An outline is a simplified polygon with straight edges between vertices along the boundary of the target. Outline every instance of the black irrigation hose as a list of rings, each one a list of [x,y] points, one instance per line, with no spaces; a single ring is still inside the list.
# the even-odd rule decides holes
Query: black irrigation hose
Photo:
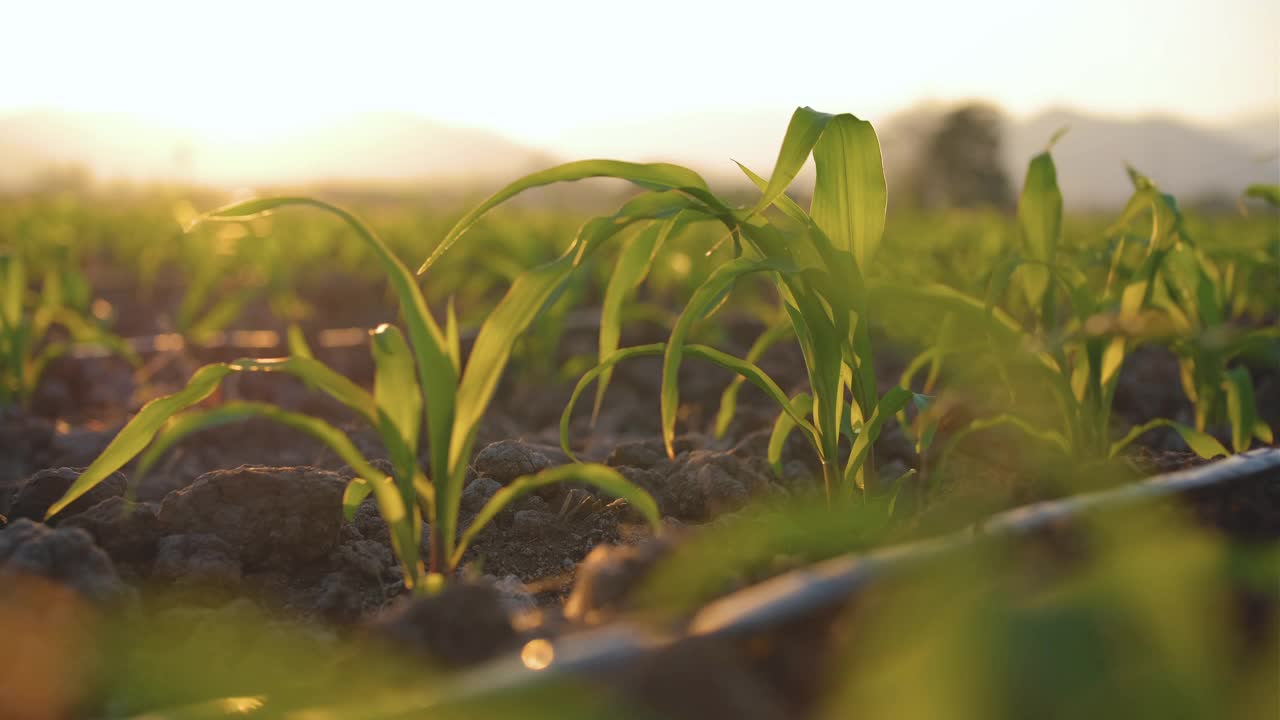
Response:
[[[1116,489],[1032,505],[995,515],[979,527],[935,539],[910,543],[862,555],[843,556],[780,575],[710,603],[694,616],[684,636],[662,636],[624,623],[565,636],[554,641],[554,660],[543,669],[529,670],[519,655],[501,658],[459,677],[455,690],[439,701],[446,705],[551,680],[610,672],[654,651],[686,639],[704,638],[739,640],[776,629],[810,616],[843,607],[856,595],[891,574],[896,575],[968,547],[983,538],[1020,538],[1053,531],[1088,513],[1110,512],[1177,499],[1186,499],[1205,492],[1229,493],[1261,482],[1269,492],[1280,492],[1280,448],[1265,448],[1234,456],[1211,464],[1159,476]]]

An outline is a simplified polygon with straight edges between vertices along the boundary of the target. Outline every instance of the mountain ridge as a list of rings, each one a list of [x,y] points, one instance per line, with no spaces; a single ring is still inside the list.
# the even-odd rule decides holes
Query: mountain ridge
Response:
[[[84,167],[97,179],[142,182],[174,182],[221,187],[341,183],[434,181],[478,186],[496,184],[562,160],[556,152],[533,148],[486,130],[452,127],[412,113],[388,112],[356,114],[272,138],[202,139],[195,133],[121,114],[37,110],[0,115],[0,189],[20,189],[54,168]],[[1005,119],[1003,163],[1013,183],[1020,184],[1027,160],[1062,126],[1069,129],[1053,150],[1068,207],[1114,206],[1123,203],[1131,189],[1124,169],[1126,162],[1143,171],[1170,192],[1184,198],[1236,195],[1249,183],[1280,180],[1280,110],[1261,112],[1210,127],[1170,115],[1152,113],[1132,118],[1119,118],[1066,107],[1053,107],[1025,117]],[[560,141],[565,158],[610,156],[649,161],[681,162],[707,173],[714,183],[741,182],[729,158],[740,160],[762,173],[770,169],[790,112],[724,112],[577,129]],[[877,120],[891,183],[948,103],[926,103]]]

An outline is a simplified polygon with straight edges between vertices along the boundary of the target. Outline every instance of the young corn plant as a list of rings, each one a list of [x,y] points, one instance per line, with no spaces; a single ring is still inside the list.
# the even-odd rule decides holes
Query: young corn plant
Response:
[[[87,286],[82,277],[63,268],[51,267],[43,272],[39,295],[29,293],[27,264],[20,254],[0,254],[0,407],[15,405],[26,406],[48,365],[77,346],[96,346],[117,354],[136,366],[140,363],[136,352],[123,340],[100,327],[68,301],[67,294],[79,285]],[[55,337],[54,328],[61,328],[66,337]]]
[[[828,497],[842,488],[864,487],[873,443],[885,421],[912,399],[912,393],[899,387],[878,396],[869,327],[872,309],[867,300],[863,272],[874,260],[884,226],[887,194],[878,140],[871,125],[849,114],[831,115],[800,107],[792,116],[772,176],[767,180],[739,165],[763,194],[753,206],[737,208],[711,193],[693,172],[676,166],[663,166],[661,175],[639,173],[635,164],[598,160],[571,163],[531,175],[505,188],[464,218],[436,252],[440,253],[479,216],[525,189],[554,182],[602,176],[628,179],[647,190],[614,215],[589,222],[609,227],[639,216],[646,222],[620,255],[608,288],[601,321],[598,364],[581,379],[562,418],[562,443],[568,452],[567,421],[579,396],[591,382],[598,380],[597,409],[616,363],[642,355],[662,355],[661,424],[666,452],[672,456],[679,395],[678,372],[686,355],[706,360],[731,370],[761,388],[782,407],[777,436],[798,428],[813,446],[821,462]],[[790,325],[804,356],[811,392],[791,399],[755,363],[738,359],[709,347],[687,342],[694,324],[721,305],[738,279],[757,273],[772,278],[782,298]],[[733,242],[735,258],[719,267],[695,290],[664,343],[619,349],[620,309],[632,289],[642,281],[664,243],[691,223],[719,222]],[[784,194],[811,154],[818,169],[812,204],[807,212]],[[847,457],[842,465],[842,437],[849,438]],[[670,178],[689,178],[684,187],[672,186]]]
[[[1187,397],[1194,404],[1196,430],[1204,431],[1211,425],[1224,420],[1230,426],[1232,446],[1237,453],[1247,451],[1254,440],[1268,444],[1274,442],[1272,430],[1258,415],[1252,379],[1248,367],[1241,361],[1250,360],[1273,367],[1280,366],[1280,328],[1273,326],[1253,327],[1237,322],[1245,310],[1235,285],[1249,274],[1244,258],[1227,256],[1214,259],[1181,230],[1184,240],[1169,252],[1162,274],[1163,282],[1154,297],[1154,303],[1164,313],[1177,332],[1171,347],[1179,357],[1182,386]],[[1140,187],[1151,182],[1135,172],[1134,180]],[[1262,269],[1274,273],[1276,265],[1263,259]]]
[[[1023,255],[1005,263],[993,273],[985,302],[940,285],[910,287],[888,283],[879,284],[872,293],[904,311],[938,324],[946,335],[909,365],[903,381],[908,387],[917,373],[928,368],[927,386],[934,381],[944,357],[966,357],[971,368],[979,368],[1004,389],[1010,410],[978,420],[950,438],[950,449],[972,433],[995,427],[1008,427],[1045,443],[1074,460],[1087,463],[1112,459],[1141,435],[1160,426],[1175,429],[1193,451],[1205,458],[1228,454],[1219,442],[1201,430],[1160,417],[1136,426],[1116,440],[1110,430],[1113,403],[1124,358],[1141,342],[1168,336],[1170,328],[1159,308],[1170,257],[1185,251],[1186,243],[1176,202],[1135,173],[1137,187],[1121,219],[1122,224],[1147,211],[1153,226],[1137,267],[1125,273],[1123,266],[1124,243],[1115,249],[1104,292],[1098,295],[1082,272],[1057,256],[1061,237],[1062,198],[1050,149],[1032,158],[1017,211],[1024,244]],[[1022,281],[1020,286],[1033,313],[1032,327],[1025,327],[997,306],[1014,278]]]
[[[240,221],[288,206],[307,206],[328,212],[344,221],[379,260],[399,300],[406,332],[387,324],[371,331],[375,378],[372,394],[304,353],[275,359],[245,359],[200,367],[181,391],[148,403],[48,512],[51,516],[141,453],[134,481],[151,468],[163,452],[188,435],[207,428],[256,417],[278,422],[322,441],[353,469],[357,477],[348,485],[342,502],[349,518],[370,493],[388,525],[407,588],[419,593],[438,588],[457,567],[475,535],[511,502],[540,487],[565,481],[583,482],[629,502],[656,528],[660,527],[657,507],[650,496],[603,465],[569,465],[521,477],[496,494],[459,535],[459,501],[479,422],[497,386],[515,339],[526,329],[587,254],[608,235],[592,225],[561,258],[521,273],[479,329],[469,360],[463,365],[457,323],[450,311],[443,330],[429,312],[415,278],[372,230],[345,209],[309,197],[280,197],[250,201],[215,210],[196,222]],[[210,396],[227,376],[245,372],[289,373],[339,401],[376,429],[390,460],[392,473],[379,472],[342,432],[322,420],[264,403],[232,402],[206,409],[188,410]],[[430,523],[430,554],[425,564],[418,555],[423,522]],[[429,462],[425,470],[418,465],[419,443],[425,418]]]

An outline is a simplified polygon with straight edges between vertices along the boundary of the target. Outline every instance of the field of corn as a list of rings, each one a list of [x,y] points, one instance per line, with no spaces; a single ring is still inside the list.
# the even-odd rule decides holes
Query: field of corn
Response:
[[[0,197],[0,718],[845,718],[1260,718],[1280,715],[1280,255],[1280,186],[1243,187],[1235,211],[1191,213],[1134,167],[1132,197],[1119,214],[1076,213],[1057,187],[1052,138],[1028,164],[1016,210],[890,210],[879,142],[870,122],[801,108],[793,115],[771,175],[740,167],[752,191],[724,197],[683,166],[598,160],[571,162],[518,179],[486,200],[440,206],[406,192],[265,196],[232,202],[207,192],[160,189],[93,195],[48,192]],[[613,177],[613,209],[592,215],[528,200],[527,190]],[[790,189],[810,158],[817,169],[812,191]]]

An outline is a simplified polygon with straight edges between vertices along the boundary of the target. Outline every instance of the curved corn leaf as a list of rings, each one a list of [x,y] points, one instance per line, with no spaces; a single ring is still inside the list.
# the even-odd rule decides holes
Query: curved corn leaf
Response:
[[[353,519],[360,505],[374,490],[373,486],[360,477],[355,477],[348,484],[344,491],[343,500],[343,507],[344,517],[349,521]],[[412,484],[415,489],[417,503],[422,509],[422,516],[427,517],[434,517],[434,488],[427,477],[419,469],[412,474]],[[414,534],[420,535],[420,532]]]
[[[68,343],[62,342],[54,342],[46,345],[28,361],[23,369],[22,388],[27,393],[34,392],[42,375],[49,364],[69,352],[72,346]]]
[[[423,415],[423,395],[416,379],[414,358],[399,329],[389,324],[382,324],[373,331],[371,347],[375,363],[374,396],[379,418],[377,428],[387,450],[394,471],[393,475],[403,503],[407,508],[418,504],[414,481],[420,474],[417,451]]]
[[[432,477],[444,477],[448,474],[451,438],[453,433],[458,371],[451,356],[448,341],[429,312],[415,278],[379,237],[354,215],[332,204],[309,197],[274,197],[237,203],[211,212],[195,220],[189,227],[211,221],[238,221],[283,207],[293,205],[314,207],[335,215],[350,227],[373,252],[381,264],[399,301],[409,339],[417,363],[419,385],[424,391],[430,387],[430,401],[426,403],[431,472]],[[376,417],[372,422],[377,427]]]
[[[772,428],[767,447],[767,460],[777,476],[782,477],[783,470],[781,459],[787,438],[797,425],[795,417],[803,417],[811,412],[813,404],[812,397],[807,393],[799,393],[788,402],[788,411],[784,410],[779,415]]]
[[[56,514],[142,452],[171,417],[203,400],[213,393],[223,379],[234,371],[230,365],[220,363],[205,366],[196,371],[183,389],[170,395],[158,398],[146,404],[101,453],[81,474],[61,498],[51,505],[45,515],[46,519]]]
[[[450,295],[446,307],[446,318],[445,335],[448,354],[457,373],[461,373],[462,364],[460,331],[456,311],[454,297]]]
[[[211,409],[190,411],[172,416],[141,455],[129,483],[130,492],[147,476],[158,461],[172,448],[190,435],[201,431],[244,421],[260,415],[260,407],[266,404],[238,401],[230,401]]]
[[[73,345],[95,346],[106,350],[124,359],[135,368],[141,366],[142,362],[137,352],[127,340],[104,329],[75,311],[65,307],[45,307],[37,311],[38,315],[47,315],[49,324],[61,325],[70,335]]]
[[[891,482],[891,496],[886,511],[887,516],[892,518],[895,513],[897,500],[907,480],[917,475],[917,471],[913,468],[907,470]]]
[[[685,346],[684,350],[689,356],[709,361],[745,377],[750,382],[768,394],[785,412],[792,413],[789,399],[777,384],[758,367],[733,356],[703,345],[691,344]],[[621,349],[583,375],[575,387],[561,416],[560,428],[562,449],[570,459],[579,462],[569,447],[569,425],[572,413],[582,393],[606,368],[615,366],[618,362],[635,357],[665,354],[666,343],[652,344]],[[808,434],[812,441],[816,436],[814,428],[806,419],[793,413],[797,425]]]
[[[1274,207],[1280,208],[1280,184],[1255,184],[1248,186],[1244,194],[1247,197],[1257,198],[1263,200]]]
[[[300,356],[290,356],[281,358],[240,358],[229,363],[236,372],[279,372],[294,376],[316,389],[324,392],[358,414],[376,428],[378,424],[377,406],[373,397],[361,387],[317,360]]]
[[[179,327],[186,338],[197,344],[206,343],[217,333],[225,330],[238,319],[247,305],[263,293],[263,289],[258,287],[250,287],[241,289],[219,299],[196,318],[194,311],[186,321],[179,317]]]
[[[849,114],[832,117],[813,148],[816,171],[816,182],[809,214],[837,249],[852,254],[863,273],[867,272],[879,246],[884,229],[887,205],[887,189],[878,139],[872,125]]]
[[[787,195],[780,193],[775,196],[772,202],[782,213],[794,221],[801,224],[809,224],[812,220],[804,210]],[[767,191],[769,186],[769,181],[765,179],[740,162],[734,161],[737,166],[750,181],[763,193]]]
[[[443,473],[433,468],[433,476],[437,491],[436,498],[438,537],[443,539],[442,557],[451,557],[465,469],[478,425],[500,380],[516,339],[533,321],[574,269],[574,259],[570,252],[558,259],[522,273],[481,325],[457,390],[455,424],[453,429],[446,468]]]
[[[945,476],[945,469],[952,454],[963,440],[976,433],[990,429],[1003,427],[1018,430],[1028,437],[1041,441],[1058,450],[1068,457],[1072,456],[1072,449],[1067,439],[1059,432],[1037,428],[1021,418],[1008,414],[1003,414],[992,417],[976,420],[960,431],[951,436],[939,459],[935,475],[939,479]]]
[[[571,415],[580,396],[591,383],[622,361],[635,357],[661,355],[665,350],[665,343],[655,343],[646,345],[626,348],[615,351],[584,374],[577,383],[562,413],[560,423],[560,434],[561,448],[572,462],[581,462],[571,450],[569,443]]]
[[[664,355],[661,396],[661,413],[663,440],[669,457],[674,457],[673,442],[678,401],[678,372],[684,351],[685,341],[694,323],[719,303],[739,277],[752,273],[784,271],[794,269],[790,264],[780,260],[767,259],[762,261],[739,258],[717,268],[705,282],[696,290],[673,327]]]
[[[636,591],[636,606],[669,619],[686,618],[734,585],[739,577],[773,574],[779,555],[815,562],[847,553],[865,551],[883,540],[889,519],[885,502],[877,498],[865,503],[845,503],[834,511],[829,503],[817,498],[798,498],[778,505],[746,510],[724,518],[714,532],[694,534],[677,545],[673,554],[655,567]]]
[[[1253,435],[1259,442],[1270,445],[1275,442],[1273,433],[1271,428],[1267,425],[1265,421],[1260,418],[1254,424]]]
[[[662,163],[643,164],[619,161],[597,159],[567,163],[528,175],[508,185],[477,206],[458,221],[419,269],[417,274],[422,274],[462,236],[476,222],[494,208],[526,190],[552,184],[598,177],[610,177],[626,180],[648,190],[675,190],[699,200],[718,213],[728,215],[730,210],[710,192],[704,180],[696,173],[684,167]]]
[[[457,398],[456,426],[450,456],[450,468],[468,460],[462,456],[466,449],[466,441],[481,418],[500,379],[516,339],[528,327],[574,269],[573,258],[567,254],[560,258],[522,273],[487,317],[478,332],[458,389]]]
[[[621,332],[621,320],[623,303],[642,282],[648,273],[657,254],[676,228],[680,215],[674,215],[660,223],[652,224],[625,244],[608,283],[602,305],[598,347],[598,363],[617,351]],[[599,378],[592,415],[592,424],[596,422],[612,373],[612,367],[606,369]]]
[[[1125,436],[1111,444],[1108,457],[1113,457],[1144,433],[1160,427],[1169,427],[1176,431],[1188,445],[1192,451],[1202,458],[1209,459],[1220,455],[1225,456],[1230,454],[1222,444],[1210,435],[1180,423],[1165,419],[1157,419],[1134,427]]]
[[[460,539],[452,556],[450,566],[456,568],[473,538],[500,512],[513,502],[540,488],[550,485],[571,482],[590,485],[613,497],[625,500],[646,519],[655,533],[661,532],[662,525],[658,505],[647,492],[629,481],[614,469],[600,464],[572,464],[546,469],[536,474],[519,477],[496,493],[482,508]]]
[[[879,436],[885,422],[899,413],[916,394],[903,387],[893,387],[880,398],[870,417],[863,423],[853,444],[844,472],[846,484],[863,479],[859,470],[863,467],[875,441]],[[866,490],[864,482],[859,484],[860,489]]]
[[[286,344],[288,351],[291,356],[302,357],[311,359],[315,359],[314,354],[307,340],[304,332],[299,324],[295,323],[290,323],[286,331]]]
[[[401,442],[396,448],[401,457],[393,456],[397,477],[407,484],[417,468],[417,451],[422,419],[422,394],[415,376],[415,366],[412,354],[399,329],[389,324],[382,324],[372,332],[372,352],[375,362],[374,400],[380,416],[380,433],[384,436],[394,432]]]
[[[412,587],[418,564],[418,545],[405,505],[390,478],[372,467],[347,436],[329,423],[267,403],[251,402],[229,402],[216,408],[188,413],[174,417],[166,424],[142,458],[135,474],[135,481],[148,471],[163,453],[190,435],[204,430],[254,418],[263,418],[301,432],[325,444],[358,475],[375,495],[380,514],[387,523],[395,550],[407,578],[406,586]]]
[[[727,431],[736,411],[736,402],[738,393],[746,378],[740,375],[733,378],[722,394],[715,425],[715,438],[723,438]],[[744,359],[749,363],[757,363],[760,357],[776,343],[790,334],[793,330],[789,320],[785,319],[781,322],[774,323],[758,336],[749,349]]]
[[[816,111],[808,107],[800,107],[795,110],[790,121],[772,173],[762,196],[749,214],[755,215],[772,205],[778,197],[784,193],[801,169],[829,123],[834,116]]]
[[[1232,431],[1232,446],[1236,453],[1248,451],[1258,420],[1254,390],[1251,377],[1247,368],[1242,366],[1238,366],[1227,371],[1224,381],[1227,403],[1228,418]]]

